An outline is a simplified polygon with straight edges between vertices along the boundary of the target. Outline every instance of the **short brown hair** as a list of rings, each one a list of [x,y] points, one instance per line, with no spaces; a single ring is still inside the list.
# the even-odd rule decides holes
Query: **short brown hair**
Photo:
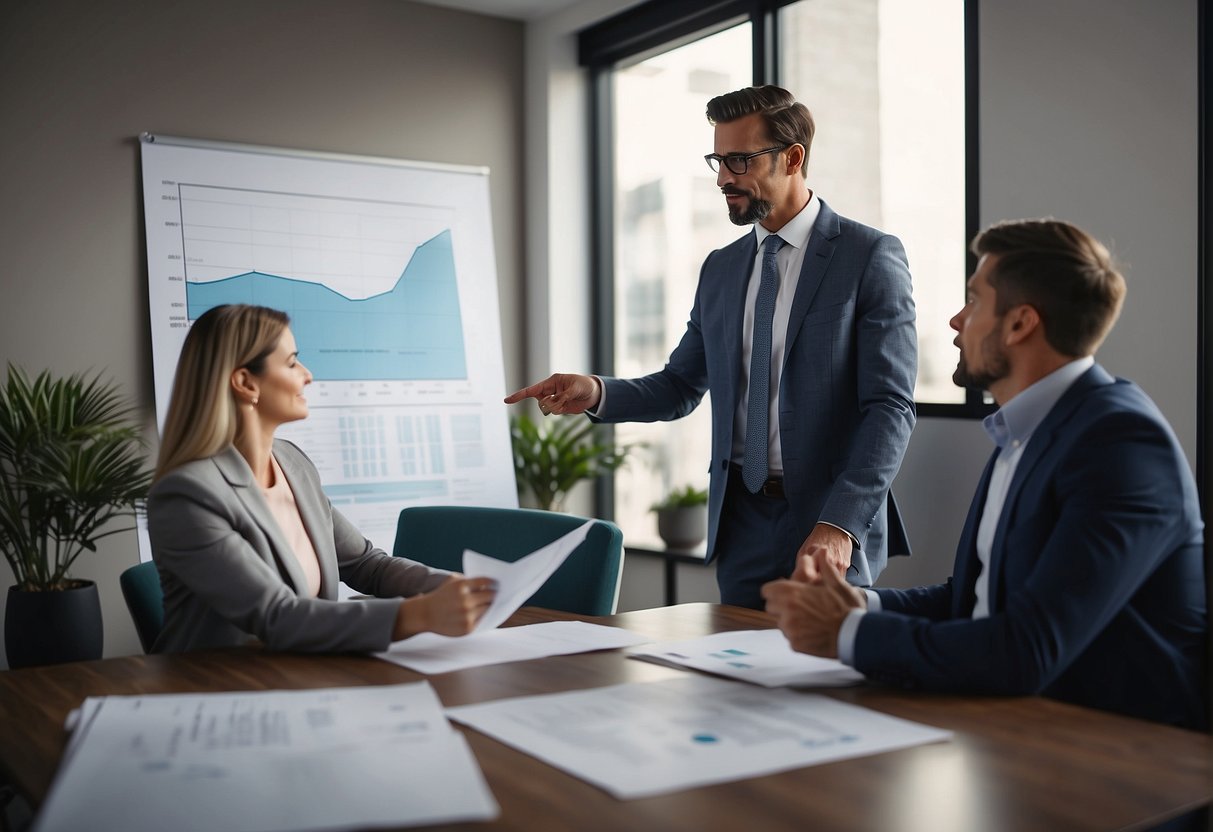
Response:
[[[1035,308],[1043,321],[1046,342],[1061,355],[1077,357],[1093,354],[1112,327],[1121,309],[1126,289],[1124,280],[1106,247],[1097,240],[1072,224],[1050,218],[999,222],[979,233],[972,242],[971,249],[976,256],[989,255],[998,257],[988,279],[997,292],[996,312],[1000,315],[1015,305],[1027,304]]]
[[[802,166],[802,175],[807,177],[807,164],[815,129],[815,123],[808,108],[797,101],[789,91],[774,85],[745,88],[715,97],[708,102],[706,113],[709,123],[731,122],[752,114],[761,114],[770,138],[774,143],[786,146],[801,144],[805,151],[805,160]]]

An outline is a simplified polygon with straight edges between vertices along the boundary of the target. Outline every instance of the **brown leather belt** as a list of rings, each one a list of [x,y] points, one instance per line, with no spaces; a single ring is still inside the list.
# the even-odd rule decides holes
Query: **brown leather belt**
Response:
[[[766,479],[757,493],[773,498],[784,498],[783,479],[778,477],[773,477]],[[729,462],[730,476],[742,477],[742,466]]]

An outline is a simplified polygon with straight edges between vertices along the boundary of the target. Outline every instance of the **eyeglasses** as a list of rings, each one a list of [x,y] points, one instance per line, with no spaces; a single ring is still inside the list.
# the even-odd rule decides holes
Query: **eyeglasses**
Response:
[[[782,145],[769,148],[748,154],[729,154],[723,156],[715,153],[705,155],[704,158],[710,168],[714,172],[719,172],[722,162],[727,169],[736,175],[743,175],[747,173],[750,161],[756,157],[785,149],[792,145]]]

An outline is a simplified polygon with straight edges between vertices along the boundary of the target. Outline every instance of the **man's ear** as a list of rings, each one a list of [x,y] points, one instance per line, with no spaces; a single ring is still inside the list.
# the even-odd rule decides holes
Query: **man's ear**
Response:
[[[1009,310],[1004,317],[1004,337],[1006,347],[1025,342],[1039,330],[1043,332],[1043,323],[1037,310],[1029,304],[1022,304]]]
[[[806,155],[804,146],[798,143],[790,146],[787,150],[788,157],[787,172],[788,175],[800,175],[803,167],[806,161]]]
[[[255,403],[259,396],[259,379],[246,368],[241,367],[232,372],[230,379],[230,386],[238,401],[250,404]]]

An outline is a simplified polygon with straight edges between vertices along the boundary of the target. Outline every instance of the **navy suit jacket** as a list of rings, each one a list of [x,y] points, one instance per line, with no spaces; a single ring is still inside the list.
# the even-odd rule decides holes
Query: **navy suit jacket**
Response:
[[[1080,377],[1055,405],[1031,437],[1017,467],[993,538],[989,583],[990,617],[972,620],[979,565],[975,545],[993,460],[982,477],[960,540],[953,576],[946,584],[910,590],[878,590],[884,612],[863,615],[855,641],[855,666],[870,678],[907,687],[1000,694],[1040,694],[1084,705],[1196,728],[1207,725],[1205,641],[1207,632],[1201,522],[1194,480],[1174,434],[1152,401],[1132,382],[1114,379],[1097,364]]]
[[[779,423],[785,493],[804,538],[820,519],[849,531],[860,545],[853,557],[853,582],[868,586],[882,570],[889,554],[909,554],[909,547],[889,491],[915,422],[913,394],[917,370],[917,345],[910,277],[903,247],[897,238],[839,216],[823,201],[808,242],[789,320],[779,394]],[[710,389],[712,405],[712,449],[707,552],[713,556],[733,445],[733,420],[742,392],[742,338],[746,291],[758,248],[753,232],[709,255],[703,265],[687,330],[662,371],[634,380],[603,378],[607,399],[595,418],[608,422],[673,420],[691,412]]]

